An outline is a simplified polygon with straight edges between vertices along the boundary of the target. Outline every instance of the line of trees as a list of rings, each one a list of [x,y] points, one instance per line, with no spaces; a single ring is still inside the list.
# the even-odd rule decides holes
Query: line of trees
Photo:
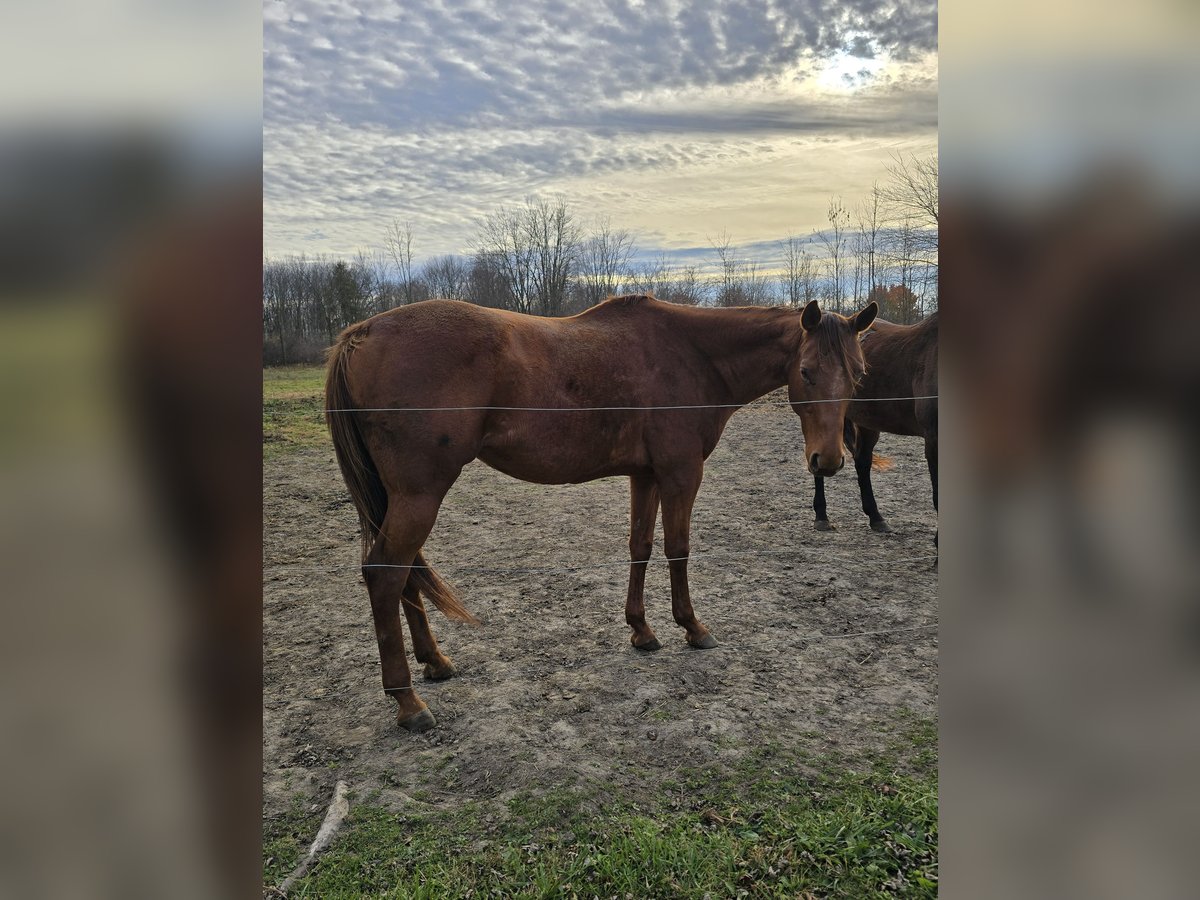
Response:
[[[486,306],[545,316],[572,315],[620,292],[651,292],[666,301],[692,305],[732,306],[780,304],[801,305],[815,299],[841,313],[876,299],[885,319],[913,322],[937,307],[937,158],[896,157],[888,170],[889,177],[851,210],[840,197],[830,198],[827,227],[806,236],[791,235],[779,242],[773,260],[743,258],[727,231],[709,239],[711,254],[704,265],[672,263],[664,254],[651,259],[639,255],[634,234],[605,218],[586,222],[565,198],[530,197],[521,206],[505,207],[479,220],[470,253],[419,259],[413,254],[417,241],[411,223],[395,220],[387,226],[380,249],[345,260],[319,256],[296,256],[264,261],[264,364],[318,361],[345,325],[393,307],[435,297],[464,300]]]

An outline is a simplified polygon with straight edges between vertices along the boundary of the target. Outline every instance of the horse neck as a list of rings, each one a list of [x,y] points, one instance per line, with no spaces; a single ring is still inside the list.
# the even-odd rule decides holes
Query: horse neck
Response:
[[[719,375],[726,392],[725,402],[746,404],[787,383],[787,366],[793,351],[799,346],[801,329],[798,313],[776,308],[758,308],[748,307],[716,310],[694,310],[693,326],[687,330],[693,343],[710,361]]]

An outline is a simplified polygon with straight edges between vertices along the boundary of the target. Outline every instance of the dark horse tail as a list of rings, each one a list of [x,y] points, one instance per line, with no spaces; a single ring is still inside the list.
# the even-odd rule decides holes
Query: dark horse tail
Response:
[[[326,419],[341,472],[359,516],[363,563],[379,538],[388,507],[388,495],[361,432],[358,413],[348,411],[354,408],[347,381],[349,359],[355,348],[367,335],[367,324],[359,323],[344,330],[328,353],[328,366],[325,396]],[[449,619],[475,623],[479,622],[462,604],[456,593],[427,563],[419,550],[409,572],[409,581]]]

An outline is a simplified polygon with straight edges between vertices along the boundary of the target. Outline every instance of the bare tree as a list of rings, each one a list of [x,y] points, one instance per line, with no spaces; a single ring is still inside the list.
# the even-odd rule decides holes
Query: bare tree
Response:
[[[724,231],[716,238],[709,238],[709,242],[715,252],[719,269],[717,278],[715,302],[719,306],[727,307],[747,305],[762,305],[772,303],[773,295],[770,279],[764,274],[757,262],[739,257],[728,233]]]
[[[783,299],[793,307],[804,305],[816,297],[817,272],[814,259],[805,248],[806,242],[795,236],[790,236],[782,244],[784,260],[784,268],[780,277]]]
[[[502,209],[481,219],[475,242],[477,259],[481,255],[505,280],[510,308],[520,312],[551,316],[560,315],[565,307],[570,280],[578,263],[580,236],[573,212],[561,196],[550,201],[530,196],[523,207]]]
[[[400,290],[400,294],[406,304],[414,303],[417,298],[417,289],[414,281],[413,236],[411,222],[394,219],[385,231],[384,246],[396,269]]]
[[[517,305],[511,293],[509,278],[506,273],[506,264],[502,254],[479,250],[472,258],[468,278],[470,299],[479,305],[492,308],[505,309],[516,309]]]
[[[838,313],[843,312],[845,259],[847,246],[846,233],[851,219],[840,197],[834,196],[830,198],[827,215],[831,227],[816,234],[817,240],[825,247],[829,279],[828,298]]]
[[[532,313],[534,301],[532,281],[533,253],[520,211],[506,207],[488,215],[479,221],[479,230],[476,239],[476,267],[482,266],[481,273],[490,276],[494,273],[503,281],[506,290],[494,293],[498,300],[503,295],[507,308],[524,313]]]
[[[582,244],[579,265],[579,278],[586,306],[591,306],[618,292],[623,282],[628,278],[630,261],[634,252],[633,236],[628,230],[612,228],[610,219],[605,217],[598,220],[590,235]]]
[[[938,159],[936,154],[925,157],[911,155],[906,158],[899,153],[892,156],[893,163],[886,168],[892,180],[882,189],[883,199],[892,204],[902,216],[906,215],[914,219],[919,227],[929,227],[936,230],[939,223],[939,192]]]
[[[647,293],[652,294],[660,299],[665,299],[665,294],[670,290],[671,268],[665,254],[660,254],[656,257],[644,260],[639,266],[631,265],[626,282],[627,290],[634,293]]]
[[[471,268],[463,258],[453,255],[443,255],[427,261],[421,269],[420,278],[431,297],[461,300],[467,300],[470,296],[470,282]]]
[[[732,239],[728,232],[724,230],[715,238],[709,236],[708,240],[715,253],[720,270],[716,287],[716,305],[724,307],[743,305],[742,299],[737,289],[738,271],[738,262],[735,255]]]
[[[876,181],[868,198],[858,204],[857,211],[858,238],[856,242],[856,248],[863,271],[867,296],[881,281],[879,266],[883,232],[885,225],[885,202],[880,185]]]
[[[533,265],[532,282],[538,315],[559,316],[564,312],[570,281],[578,265],[581,239],[579,226],[565,199],[560,196],[551,201],[538,198],[529,198],[523,211],[530,245],[533,251]]]

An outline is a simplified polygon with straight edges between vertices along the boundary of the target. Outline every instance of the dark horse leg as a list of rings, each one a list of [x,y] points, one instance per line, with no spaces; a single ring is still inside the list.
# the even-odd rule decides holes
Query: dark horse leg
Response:
[[[814,492],[813,507],[815,515],[815,530],[820,531],[830,531],[837,529],[828,519],[827,514],[824,480],[822,476],[814,476]]]
[[[708,630],[696,617],[691,602],[687,574],[687,560],[690,550],[690,519],[694,502],[702,477],[702,465],[698,464],[684,470],[674,472],[659,481],[661,496],[664,532],[664,548],[669,561],[673,615],[676,622],[685,629],[688,643],[698,649],[716,648],[717,643]]]
[[[442,653],[431,630],[420,593],[410,578],[403,591],[402,602],[412,640],[414,655],[418,661],[424,663],[424,677],[428,680],[438,681],[448,679],[457,673],[450,658]]]
[[[857,444],[854,453],[854,459],[863,512],[868,516],[872,530],[881,533],[890,533],[891,529],[879,512],[871,479],[873,452],[880,436],[880,431],[859,428]]]
[[[937,432],[933,431],[932,435],[927,434],[925,441],[925,455],[931,479],[932,495],[933,502],[936,512],[938,508],[938,443]],[[938,546],[938,532],[935,530],[935,546]]]
[[[370,598],[379,651],[384,692],[397,701],[397,723],[411,731],[424,731],[436,724],[435,718],[413,688],[405,647],[399,611],[410,573],[409,569],[435,522],[443,493],[408,496],[393,494],[389,496],[388,511],[374,545],[368,555],[363,571]]]
[[[938,506],[938,411],[936,399],[916,401],[915,408],[917,419],[921,426],[925,441],[925,456],[930,476],[933,502],[936,513]],[[914,393],[919,394],[937,394],[937,384],[936,379],[930,384],[914,384]],[[938,535],[935,530],[935,547],[938,543]]]
[[[936,512],[938,507],[938,441],[936,433],[931,436],[926,436],[925,443],[925,455],[931,480],[933,504]]]
[[[658,513],[659,501],[659,489],[651,477],[631,477],[631,524],[629,545],[631,560],[629,584],[626,606],[626,620],[632,629],[631,642],[638,649],[652,651],[660,649],[661,644],[645,621],[644,598],[644,584],[647,565],[652,552],[654,528]]]
[[[818,531],[832,531],[837,529],[828,519],[827,513],[824,478],[820,476],[814,476],[814,492],[813,507],[815,515],[814,528]],[[844,423],[843,442],[848,452],[853,455],[858,444],[856,426],[847,418]]]

